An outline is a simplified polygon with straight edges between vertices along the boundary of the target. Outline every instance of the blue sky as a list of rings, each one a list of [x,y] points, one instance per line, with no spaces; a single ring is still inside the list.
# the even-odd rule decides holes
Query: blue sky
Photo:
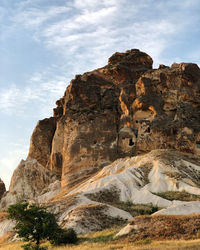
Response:
[[[174,62],[193,62],[200,65],[200,0],[194,0],[108,0],[6,0],[0,0],[0,131],[0,176],[8,187],[12,173],[22,158],[26,159],[31,134],[38,120],[52,115],[52,110],[55,105],[55,101],[62,96],[66,87],[75,74],[79,74],[105,65],[109,56],[118,51],[122,52],[132,48],[138,48],[153,57],[155,69],[160,64],[170,65]]]

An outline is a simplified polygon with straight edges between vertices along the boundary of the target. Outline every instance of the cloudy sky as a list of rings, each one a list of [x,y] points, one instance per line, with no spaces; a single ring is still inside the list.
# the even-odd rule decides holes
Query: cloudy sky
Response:
[[[122,52],[132,48],[137,48],[146,52],[153,57],[155,69],[160,64],[170,65],[174,62],[194,62],[200,65],[200,0],[194,0],[91,0],[0,0],[0,120],[0,176],[8,187],[12,173],[22,158],[26,158],[31,134],[38,120],[52,115],[52,110],[55,105],[55,101],[62,96],[66,87],[75,74],[79,74],[105,65],[109,56],[118,51]]]

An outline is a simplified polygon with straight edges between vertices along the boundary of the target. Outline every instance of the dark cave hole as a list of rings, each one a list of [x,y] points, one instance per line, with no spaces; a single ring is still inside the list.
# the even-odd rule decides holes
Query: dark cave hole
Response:
[[[129,146],[133,146],[134,144],[133,140],[131,139],[133,138],[129,139]]]
[[[145,133],[150,133],[150,127],[148,127],[145,131]]]

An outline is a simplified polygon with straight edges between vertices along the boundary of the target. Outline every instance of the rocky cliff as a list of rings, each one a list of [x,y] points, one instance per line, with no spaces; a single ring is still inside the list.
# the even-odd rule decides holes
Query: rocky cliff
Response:
[[[1,198],[2,197],[6,190],[5,185],[1,179],[0,180],[0,200]]]
[[[64,227],[73,226],[79,232],[84,232],[93,226],[95,231],[102,228],[102,218],[107,218],[104,226],[114,223],[120,217],[123,221],[132,218],[131,214],[112,205],[109,196],[118,203],[129,200],[135,203],[150,203],[163,207],[169,207],[175,204],[171,201],[163,198],[154,193],[170,191],[180,192],[184,190],[191,194],[200,195],[199,183],[200,165],[200,70],[196,64],[190,63],[174,64],[170,67],[162,65],[157,69],[152,68],[153,60],[147,54],[136,49],[132,49],[122,53],[116,53],[110,57],[106,66],[80,75],[76,75],[67,88],[62,98],[56,102],[57,107],[53,110],[53,117],[39,121],[32,135],[28,157],[26,161],[22,161],[14,173],[8,194],[2,199],[0,207],[5,210],[9,204],[23,199],[34,200],[40,203],[46,203],[58,216],[59,223]],[[87,219],[82,218],[83,213]],[[98,219],[94,212],[99,215]]]
[[[146,54],[134,49],[123,53],[116,53],[108,59],[108,64],[104,67],[75,77],[71,82],[62,98],[56,102],[57,106],[54,110],[54,117],[38,122],[31,138],[29,157],[36,159],[42,165],[60,175],[62,186],[69,189],[95,173],[104,166],[121,157],[132,156],[148,152],[154,149],[174,149],[195,154],[200,154],[200,70],[196,64],[188,63],[174,64],[170,67],[162,65],[157,69],[152,69],[152,59]]]

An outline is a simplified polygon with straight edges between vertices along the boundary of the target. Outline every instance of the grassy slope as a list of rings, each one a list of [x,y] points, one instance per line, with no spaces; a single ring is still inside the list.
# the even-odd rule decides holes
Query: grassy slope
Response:
[[[185,191],[178,192],[174,191],[166,191],[168,192],[156,193],[155,194],[165,199],[169,200],[173,201],[171,200],[189,201],[200,201],[200,195],[196,195],[188,193]]]
[[[200,239],[196,240],[192,240],[186,241],[182,240],[176,241],[155,241],[145,240],[133,242],[124,242],[124,240],[112,240],[112,237],[121,229],[118,227],[114,227],[116,228],[109,229],[99,232],[92,233],[80,236],[80,240],[78,244],[73,246],[71,245],[59,247],[53,247],[49,245],[49,249],[62,250],[66,249],[77,250],[91,250],[99,249],[106,250],[122,249],[126,250],[133,249],[149,249],[153,250],[155,249],[159,250],[170,249],[187,249],[196,250],[200,249]],[[0,249],[5,250],[20,250],[21,248],[22,242],[18,242],[16,243],[12,243],[0,244]]]

